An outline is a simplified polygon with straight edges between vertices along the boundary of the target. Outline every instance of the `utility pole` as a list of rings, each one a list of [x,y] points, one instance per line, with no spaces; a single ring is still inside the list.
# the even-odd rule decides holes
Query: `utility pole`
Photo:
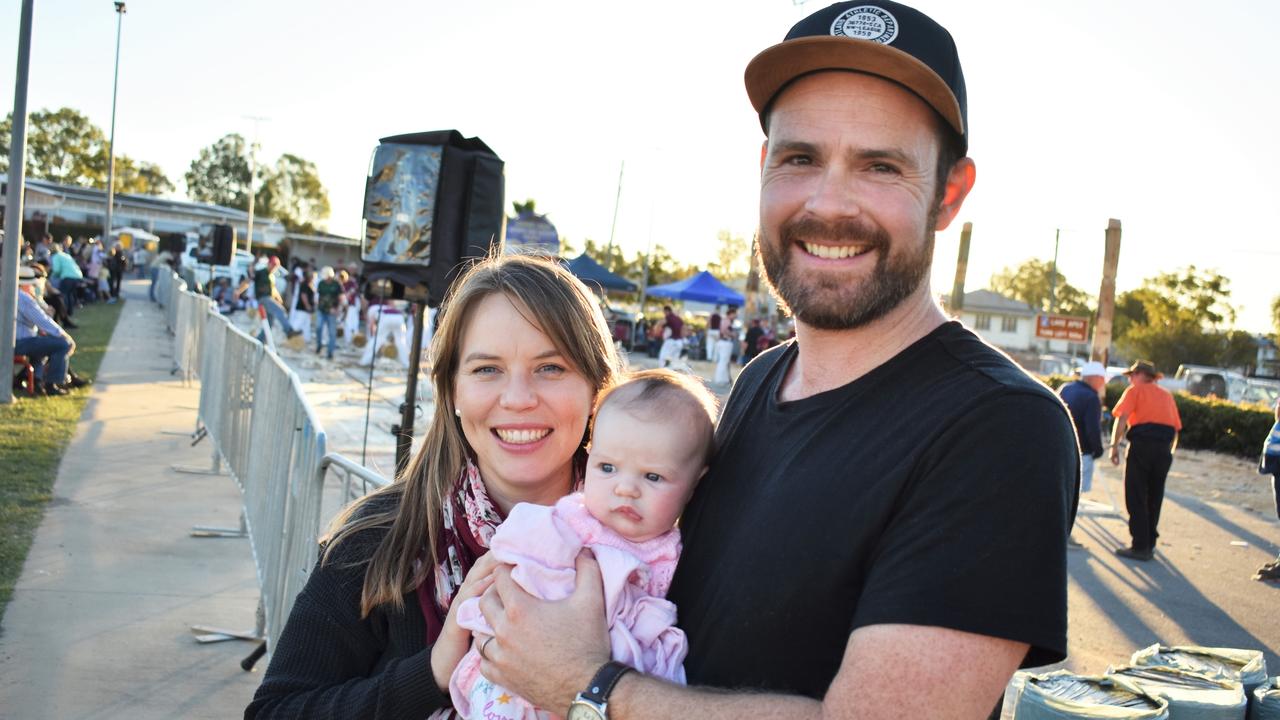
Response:
[[[612,272],[612,256],[614,244],[616,228],[616,224],[620,202],[622,184],[625,167],[625,160],[620,164],[620,169],[615,200],[615,205],[611,227],[609,243],[607,248],[605,262],[606,268]]]
[[[959,250],[953,286],[949,301],[949,312],[955,317],[964,307],[964,290],[967,274],[967,266],[973,226],[971,222],[965,222],[962,227]]]
[[[118,1],[114,3],[118,18],[117,27],[117,37],[113,86],[111,125],[109,144],[109,160],[107,186],[107,201],[103,235],[99,247],[108,247],[113,223],[114,195],[114,141],[118,84],[119,63],[121,39],[122,19],[126,11],[126,3]]]
[[[1105,235],[1105,249],[1103,274],[1099,295],[1098,316],[1095,325],[1091,355],[1091,359],[1107,364],[1109,357],[1109,347],[1111,343],[1115,302],[1115,280],[1117,272],[1121,240],[1121,221],[1117,219],[1109,219]]]
[[[27,106],[27,90],[29,73],[33,7],[33,0],[22,0],[16,73],[5,212],[5,230],[0,289],[0,357],[6,356],[11,360],[16,339],[17,283],[24,201]],[[0,404],[9,404],[13,401],[12,382],[0,382]]]
[[[1051,268],[1050,285],[1050,299],[1049,313],[1052,314],[1056,312],[1056,293],[1057,265],[1059,250],[1060,229],[1055,229],[1055,249]]]
[[[245,118],[254,121],[254,132],[249,144],[249,179],[248,202],[248,212],[245,250],[252,254],[255,200],[256,146],[259,122],[269,118],[254,116],[245,116]]]

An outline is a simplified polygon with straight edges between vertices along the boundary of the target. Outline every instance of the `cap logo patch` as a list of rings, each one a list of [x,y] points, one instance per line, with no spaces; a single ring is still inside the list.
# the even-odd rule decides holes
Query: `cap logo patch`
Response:
[[[887,11],[875,5],[861,5],[849,9],[837,16],[833,22],[830,31],[833,36],[842,36],[884,44],[890,44],[897,37],[899,25],[895,17]]]

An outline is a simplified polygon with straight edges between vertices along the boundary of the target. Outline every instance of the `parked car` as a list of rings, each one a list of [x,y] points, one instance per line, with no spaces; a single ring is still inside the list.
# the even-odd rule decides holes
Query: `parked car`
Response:
[[[1223,367],[1184,364],[1179,367],[1172,377],[1167,377],[1160,380],[1161,385],[1172,391],[1184,391],[1192,395],[1202,397],[1214,397],[1237,403],[1272,403],[1280,393],[1280,381],[1247,377],[1240,373]]]

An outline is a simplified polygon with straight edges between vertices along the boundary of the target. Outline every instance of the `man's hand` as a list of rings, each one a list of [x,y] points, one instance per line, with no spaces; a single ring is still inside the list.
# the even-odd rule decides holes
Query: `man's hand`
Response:
[[[594,558],[585,550],[577,557],[575,589],[570,596],[560,601],[543,601],[525,592],[512,578],[510,566],[500,566],[495,572],[495,583],[482,597],[480,605],[484,617],[495,632],[495,640],[487,644],[480,668],[484,677],[513,691],[539,707],[563,716],[577,693],[584,689],[598,668],[611,658],[600,569]]]
[[[1114,466],[1120,466],[1120,452],[1118,447],[1112,446],[1110,450],[1110,460]]]

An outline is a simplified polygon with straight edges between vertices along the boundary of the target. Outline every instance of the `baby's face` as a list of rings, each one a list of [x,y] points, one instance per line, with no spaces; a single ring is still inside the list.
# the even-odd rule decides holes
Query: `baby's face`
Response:
[[[699,434],[688,427],[689,423],[679,417],[665,418],[663,422],[645,422],[622,408],[605,406],[596,420],[585,479],[585,506],[591,514],[605,525],[629,540],[640,542],[654,538],[671,529],[680,515],[705,468]]]

